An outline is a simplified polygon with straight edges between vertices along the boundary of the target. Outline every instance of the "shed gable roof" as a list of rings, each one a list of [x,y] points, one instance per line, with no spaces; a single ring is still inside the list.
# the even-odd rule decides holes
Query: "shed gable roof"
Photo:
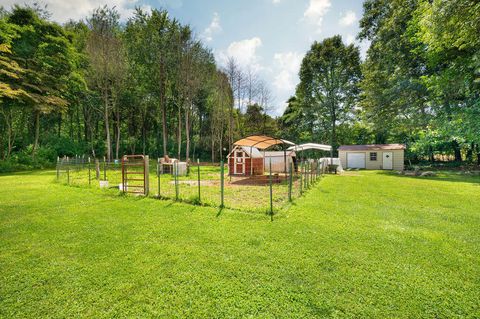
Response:
[[[343,145],[338,148],[339,151],[365,151],[384,150],[405,150],[406,148],[407,147],[403,144],[373,144],[369,145]]]

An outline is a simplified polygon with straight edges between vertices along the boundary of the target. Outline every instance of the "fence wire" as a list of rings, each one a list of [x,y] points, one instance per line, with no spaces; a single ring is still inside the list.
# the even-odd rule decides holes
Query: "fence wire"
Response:
[[[151,160],[149,164],[149,190],[148,197],[166,200],[180,201],[193,204],[253,212],[267,213],[273,216],[277,212],[302,195],[322,178],[328,167],[326,161],[312,160],[301,161],[287,168],[287,173],[270,173],[267,166],[264,174],[240,177],[228,173],[228,165],[222,163],[215,165],[197,162],[189,165],[185,175],[175,174],[175,165],[169,171],[161,167],[160,160]],[[63,184],[82,187],[102,188],[120,192],[122,188],[122,164],[120,160],[110,161],[103,159],[95,159],[84,156],[78,156],[70,158],[66,157],[57,159],[57,181]]]

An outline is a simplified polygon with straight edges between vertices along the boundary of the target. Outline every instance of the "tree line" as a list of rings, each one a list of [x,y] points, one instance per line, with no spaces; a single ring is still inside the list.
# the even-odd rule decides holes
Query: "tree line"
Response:
[[[218,67],[211,51],[196,37],[192,28],[170,17],[167,11],[154,9],[150,13],[137,8],[132,17],[123,23],[115,8],[99,7],[86,20],[69,22],[61,26],[49,20],[49,12],[40,6],[16,6],[10,11],[2,10],[0,14],[0,134],[0,158],[7,161],[29,164],[44,160],[53,162],[57,156],[72,156],[79,154],[116,160],[124,154],[148,154],[155,157],[167,155],[189,161],[192,157],[215,161],[224,158],[234,140],[246,134],[276,132],[276,121],[266,113],[270,104],[270,93],[266,85],[254,71],[245,70],[231,57],[225,67]]]
[[[132,17],[122,23],[116,9],[101,6],[83,21],[71,21],[61,26],[50,21],[48,11],[40,7],[16,6],[10,11],[0,10],[0,155],[4,162],[33,163],[43,160],[53,162],[57,156],[81,154],[112,159],[127,153],[141,153],[159,157],[167,154],[187,161],[192,158],[215,161],[223,159],[237,138],[258,133],[283,137],[298,142],[318,142],[334,145],[380,143],[406,143],[409,161],[434,160],[441,155],[460,161],[480,162],[480,4],[473,0],[365,0],[358,39],[370,43],[364,62],[360,57],[359,46],[345,43],[339,35],[313,43],[303,60],[299,72],[300,81],[282,116],[275,119],[268,115],[272,108],[273,98],[267,84],[250,68],[241,67],[232,57],[222,66],[217,65],[211,50],[198,39],[191,27],[168,16],[168,11],[153,9],[150,13],[137,8]]]
[[[458,161],[466,160],[480,163],[480,2],[471,0],[448,1],[444,0],[366,0],[363,5],[364,13],[360,21],[361,28],[358,38],[370,42],[365,61],[360,62],[358,46],[344,44],[339,35],[313,44],[303,60],[300,72],[300,83],[280,120],[282,129],[294,140],[313,140],[328,141],[335,147],[341,144],[392,143],[406,143],[408,159],[412,161],[427,159],[433,162],[440,155],[447,155]]]

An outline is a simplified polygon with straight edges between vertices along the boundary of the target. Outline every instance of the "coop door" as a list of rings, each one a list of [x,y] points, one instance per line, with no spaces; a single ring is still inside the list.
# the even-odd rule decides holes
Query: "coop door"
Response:
[[[234,173],[239,175],[245,173],[245,153],[243,152],[235,152],[235,162]]]

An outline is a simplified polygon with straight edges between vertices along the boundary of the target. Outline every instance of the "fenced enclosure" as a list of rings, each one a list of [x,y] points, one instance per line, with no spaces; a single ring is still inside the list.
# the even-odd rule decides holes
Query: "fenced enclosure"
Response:
[[[162,170],[160,159],[154,160],[145,157],[148,162],[144,167],[146,178],[141,177],[142,170],[130,173],[140,174],[138,178],[144,180],[147,197],[165,200],[170,200],[208,206],[253,212],[266,213],[272,215],[288,205],[292,201],[298,198],[313,185],[319,181],[327,168],[327,163],[318,159],[314,160],[304,160],[288,165],[286,173],[274,173],[268,166],[265,174],[245,177],[239,177],[229,174],[228,167],[224,162],[215,165],[203,163],[197,160],[189,165],[185,175],[181,175],[182,170],[178,166],[178,162],[172,165],[172,170],[167,173]],[[122,164],[122,160],[108,161],[104,159],[94,159],[84,156],[58,158],[56,178],[59,183],[73,186],[99,188],[114,192],[129,192],[129,181],[124,179],[129,167]]]

